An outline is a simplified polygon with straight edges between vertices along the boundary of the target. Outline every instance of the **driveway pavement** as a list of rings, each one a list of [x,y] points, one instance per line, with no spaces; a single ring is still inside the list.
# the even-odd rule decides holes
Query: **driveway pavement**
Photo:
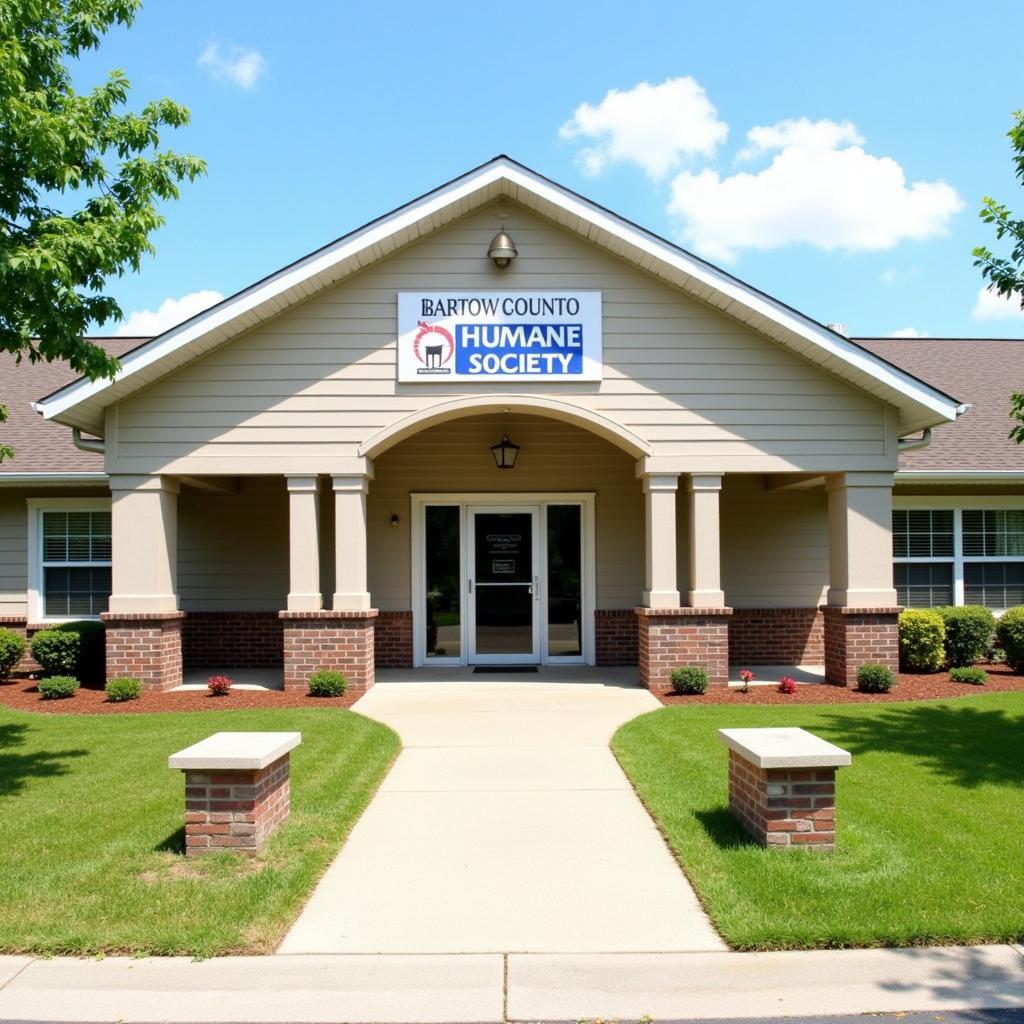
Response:
[[[660,705],[649,693],[633,686],[594,682],[591,669],[570,681],[498,681],[492,676],[464,682],[381,682],[354,709],[390,725],[401,735],[405,747],[387,779],[279,949],[280,954],[357,954],[679,952],[726,949],[607,746],[617,725]]]

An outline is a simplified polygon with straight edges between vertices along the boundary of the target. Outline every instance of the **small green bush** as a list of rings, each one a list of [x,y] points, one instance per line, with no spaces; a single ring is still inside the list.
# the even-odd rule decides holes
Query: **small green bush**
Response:
[[[347,680],[341,672],[329,669],[320,669],[311,675],[308,682],[308,692],[310,696],[319,697],[341,697],[347,689]]]
[[[984,685],[987,680],[987,672],[983,669],[979,667],[955,667],[950,670],[950,678],[953,682],[962,683],[967,683],[975,685]]]
[[[105,691],[108,702],[123,702],[138,699],[142,692],[142,684],[139,679],[127,677],[113,678],[105,684]]]
[[[878,664],[864,664],[859,667],[857,671],[858,690],[869,693],[888,693],[892,688],[895,681],[892,671],[886,666]]]
[[[675,693],[683,695],[703,694],[707,691],[709,680],[707,671],[699,666],[683,666],[673,671],[671,675],[671,683]]]
[[[1024,668],[1024,606],[1017,606],[1006,611],[1000,618],[997,624],[996,633],[999,644],[1005,654],[1005,660],[1016,672]]]
[[[75,677],[66,675],[54,675],[39,680],[37,686],[38,690],[44,699],[60,699],[72,697],[79,686],[79,682]]]
[[[37,632],[31,640],[31,654],[47,674],[72,673],[88,682],[101,681],[105,675],[105,627],[100,621],[82,620],[63,623]]]
[[[7,679],[24,654],[25,646],[25,640],[20,634],[8,629],[0,629],[0,682]]]
[[[914,672],[935,672],[942,668],[945,658],[944,642],[945,638],[945,628],[942,616],[934,611],[909,609],[900,614],[898,625],[899,644],[901,665],[907,670]]]
[[[952,667],[968,666],[985,658],[991,645],[996,626],[995,617],[987,608],[975,605],[947,606],[933,609],[943,618],[945,629],[945,642],[946,664]]]

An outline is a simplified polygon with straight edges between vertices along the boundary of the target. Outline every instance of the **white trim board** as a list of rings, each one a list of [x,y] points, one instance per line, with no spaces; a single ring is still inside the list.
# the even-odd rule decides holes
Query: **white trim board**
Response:
[[[180,366],[311,295],[384,258],[400,247],[503,195],[555,221],[560,225],[615,253],[619,257],[697,297],[900,409],[900,434],[955,420],[959,410],[956,400],[846,338],[701,259],[502,155],[306,256],[126,354],[115,380],[77,380],[32,406],[45,417],[102,434],[103,409]]]

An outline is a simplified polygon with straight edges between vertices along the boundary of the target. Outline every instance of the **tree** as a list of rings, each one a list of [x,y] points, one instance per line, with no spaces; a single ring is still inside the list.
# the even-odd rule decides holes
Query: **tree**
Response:
[[[986,247],[980,246],[973,250],[974,265],[980,268],[983,277],[990,282],[989,287],[1009,300],[1017,299],[1024,310],[1024,219],[1015,218],[1008,207],[995,201],[992,197],[985,197],[979,216],[985,223],[995,225],[996,240],[1001,241],[1005,238],[1012,240],[1013,246],[1009,258],[997,257]],[[1007,134],[1013,150],[1016,177],[1024,186],[1024,111],[1015,111],[1014,124]],[[1017,421],[1008,435],[1019,443],[1024,443],[1024,392],[1014,392],[1011,396],[1010,417]]]
[[[190,121],[188,109],[166,98],[148,103],[136,114],[126,109],[130,85],[122,70],[112,70],[102,84],[82,95],[72,87],[70,63],[95,48],[112,25],[131,26],[142,0],[0,0],[0,349],[34,361],[65,360],[75,372],[95,379],[116,374],[119,362],[84,337],[91,328],[123,318],[119,303],[104,291],[107,279],[140,269],[142,256],[155,251],[149,237],[164,221],[157,204],[179,198],[179,183],[205,173],[204,161],[160,148],[160,129],[182,127]]]

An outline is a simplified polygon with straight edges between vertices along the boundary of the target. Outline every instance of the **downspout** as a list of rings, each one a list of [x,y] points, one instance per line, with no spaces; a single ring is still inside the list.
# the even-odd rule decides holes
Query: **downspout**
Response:
[[[72,427],[72,440],[76,448],[84,451],[101,455],[105,453],[105,440],[101,438],[83,438],[79,427]]]

